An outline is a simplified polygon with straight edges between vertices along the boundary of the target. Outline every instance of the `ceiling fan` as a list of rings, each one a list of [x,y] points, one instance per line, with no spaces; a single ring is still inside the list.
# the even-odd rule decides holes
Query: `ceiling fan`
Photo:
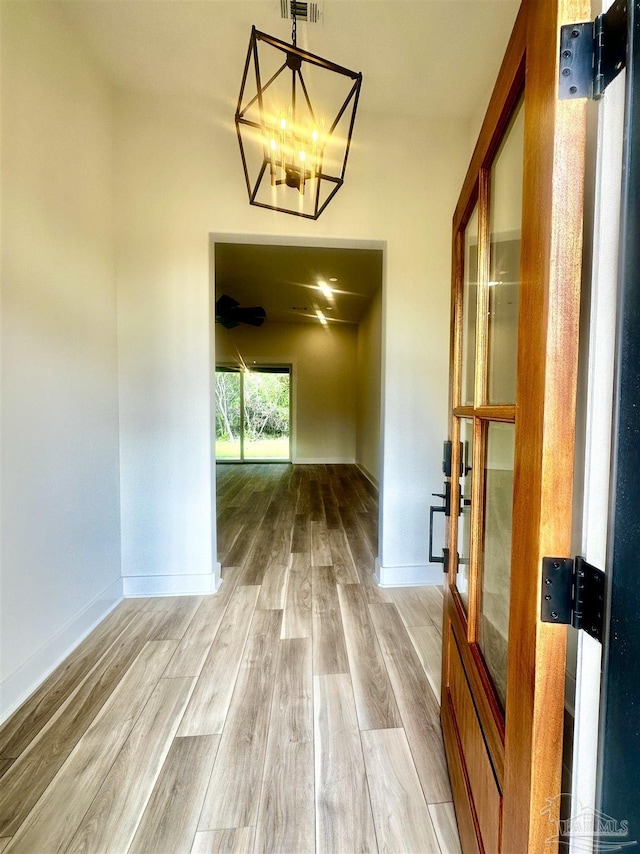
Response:
[[[224,294],[217,299],[215,306],[215,321],[228,329],[236,328],[240,323],[245,323],[257,327],[261,326],[266,318],[266,313],[263,307],[259,306],[249,307],[241,307],[236,300],[225,294]]]

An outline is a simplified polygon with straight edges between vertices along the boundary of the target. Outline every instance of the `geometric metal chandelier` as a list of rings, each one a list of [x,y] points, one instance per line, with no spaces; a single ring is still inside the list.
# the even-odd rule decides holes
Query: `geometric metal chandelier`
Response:
[[[299,48],[296,42],[296,4],[292,2],[292,44],[284,42],[253,27],[235,117],[235,121],[250,204],[315,220],[319,217],[343,184],[362,80],[362,75]]]

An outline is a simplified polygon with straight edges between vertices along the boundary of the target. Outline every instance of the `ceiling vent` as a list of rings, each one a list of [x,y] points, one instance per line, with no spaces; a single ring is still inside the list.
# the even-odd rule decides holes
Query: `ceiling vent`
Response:
[[[311,23],[320,23],[323,17],[323,10],[324,4],[323,0],[319,2],[305,2],[302,0],[280,0],[281,16],[284,19],[292,19],[294,13],[299,20]]]

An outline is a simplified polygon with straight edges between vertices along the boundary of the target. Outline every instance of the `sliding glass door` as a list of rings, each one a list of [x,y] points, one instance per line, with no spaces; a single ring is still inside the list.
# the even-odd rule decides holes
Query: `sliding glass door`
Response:
[[[242,410],[241,399],[241,372],[231,369],[216,368],[215,384],[216,410],[216,458],[220,460],[242,460],[241,423],[241,414]]]
[[[290,457],[291,370],[289,366],[279,366],[253,365],[250,369],[230,366],[217,366],[215,381],[216,403],[216,459],[222,461],[289,461]]]
[[[242,373],[244,414],[243,423],[243,439],[244,459],[249,460],[275,459],[280,460],[290,460],[290,370],[283,368],[273,368],[259,367]]]

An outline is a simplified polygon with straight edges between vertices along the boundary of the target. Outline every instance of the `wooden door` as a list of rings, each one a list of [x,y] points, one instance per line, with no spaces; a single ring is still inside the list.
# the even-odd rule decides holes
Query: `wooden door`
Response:
[[[526,0],[521,7],[454,215],[450,421],[452,452],[450,491],[452,509],[448,526],[449,565],[444,618],[442,723],[458,821],[464,852],[519,854],[553,851],[557,844],[563,725],[566,628],[539,622],[539,602],[542,557],[569,555],[570,546],[581,253],[582,207],[586,111],[584,102],[557,100],[559,30],[562,24],[589,19],[589,4],[578,0]]]

